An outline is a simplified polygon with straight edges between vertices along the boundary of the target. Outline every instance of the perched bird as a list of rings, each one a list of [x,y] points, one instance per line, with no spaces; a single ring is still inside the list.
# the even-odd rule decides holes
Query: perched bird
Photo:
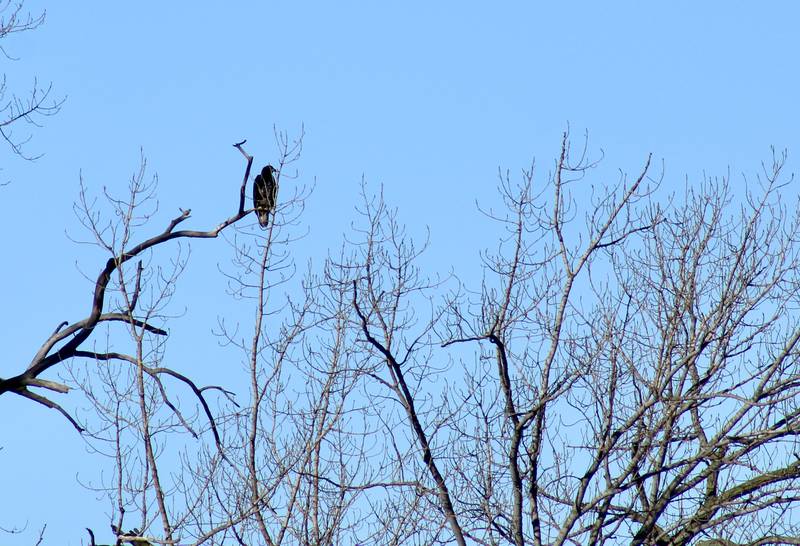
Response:
[[[277,190],[277,185],[273,174],[278,171],[271,165],[267,165],[262,169],[261,174],[256,176],[253,186],[253,203],[258,219],[260,226],[265,229],[268,226],[270,213],[274,210]]]
[[[128,537],[124,540],[135,546],[152,546],[151,542],[141,536],[142,532],[137,528],[135,528],[124,534]]]

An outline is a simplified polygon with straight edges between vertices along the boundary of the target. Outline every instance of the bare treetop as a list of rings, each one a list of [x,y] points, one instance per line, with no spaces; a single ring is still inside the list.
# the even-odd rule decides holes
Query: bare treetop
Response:
[[[483,211],[499,245],[481,252],[482,278],[438,277],[426,259],[427,241],[415,241],[404,228],[402,214],[364,185],[353,228],[340,249],[297,276],[291,251],[304,240],[298,224],[308,192],[254,193],[253,209],[245,201],[253,158],[237,143],[246,161],[244,180],[231,185],[232,215],[209,230],[178,230],[191,216],[186,209],[156,235],[138,239],[135,230],[146,224],[150,186],[141,168],[132,181],[128,198],[108,201],[116,221],[105,225],[83,187],[77,209],[93,238],[110,256],[98,273],[87,316],[58,325],[25,370],[0,382],[0,394],[17,394],[62,412],[108,460],[111,470],[98,490],[108,496],[114,544],[441,544],[731,546],[799,543],[800,458],[798,454],[800,325],[795,310],[800,302],[800,217],[783,196],[785,155],[776,155],[753,184],[740,192],[726,179],[705,180],[669,196],[647,157],[634,175],[607,186],[594,181],[587,149],[573,150],[567,134],[549,175],[526,169],[518,179],[502,174],[496,189],[505,208]],[[220,267],[232,296],[251,305],[248,317],[220,318],[214,332],[231,353],[216,385],[201,386],[166,358],[168,303],[187,260],[176,240],[213,238],[229,232],[230,265]],[[77,386],[93,408],[83,423],[41,392],[62,393]],[[127,331],[127,349],[97,348],[100,325]],[[279,134],[279,174],[298,159],[301,143]],[[156,260],[142,260],[145,253],[168,253],[172,270]],[[270,217],[265,229],[252,229],[265,211]],[[64,382],[50,378],[55,369],[67,371]],[[237,393],[228,385],[239,377]]]

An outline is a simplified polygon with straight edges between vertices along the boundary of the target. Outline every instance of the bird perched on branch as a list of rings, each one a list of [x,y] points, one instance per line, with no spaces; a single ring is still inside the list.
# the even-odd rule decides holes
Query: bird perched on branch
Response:
[[[260,226],[265,229],[268,226],[270,213],[274,210],[276,200],[277,186],[274,176],[276,169],[271,165],[267,165],[262,170],[260,174],[256,176],[253,186],[253,202]]]

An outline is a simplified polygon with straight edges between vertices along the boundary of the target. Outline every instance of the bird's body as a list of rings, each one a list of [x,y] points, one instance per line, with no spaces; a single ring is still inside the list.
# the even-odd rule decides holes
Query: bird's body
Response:
[[[265,229],[268,226],[270,213],[274,210],[276,200],[277,186],[274,176],[276,169],[271,165],[267,165],[262,170],[260,174],[256,176],[253,186],[253,203],[258,219],[260,226]]]

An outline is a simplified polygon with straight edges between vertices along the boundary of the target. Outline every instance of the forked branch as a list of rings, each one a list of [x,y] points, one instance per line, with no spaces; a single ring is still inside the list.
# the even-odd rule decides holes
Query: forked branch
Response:
[[[81,427],[57,404],[40,395],[30,392],[29,387],[44,388],[58,392],[67,392],[67,386],[39,379],[41,375],[51,368],[67,360],[89,354],[81,349],[99,323],[116,321],[128,323],[155,335],[166,336],[167,331],[131,316],[139,297],[141,277],[141,264],[137,268],[136,286],[130,304],[130,313],[103,312],[106,301],[106,293],[113,274],[126,262],[141,255],[148,250],[174,240],[215,238],[224,230],[244,218],[251,211],[244,209],[245,190],[253,159],[243,148],[244,141],[234,145],[246,157],[246,168],[239,194],[239,200],[236,212],[216,226],[208,230],[175,230],[178,226],[190,217],[191,209],[181,209],[181,213],[170,221],[162,232],[109,258],[97,276],[93,293],[90,312],[86,318],[70,323],[66,321],[61,323],[42,345],[24,372],[6,379],[0,378],[0,395],[11,392],[56,410],[65,415],[77,430],[82,431]],[[156,374],[167,373],[189,385],[198,397],[209,419],[213,424],[208,406],[201,393],[203,391],[182,375],[165,368],[159,368],[152,372]],[[219,439],[216,429],[212,426],[217,444]]]

